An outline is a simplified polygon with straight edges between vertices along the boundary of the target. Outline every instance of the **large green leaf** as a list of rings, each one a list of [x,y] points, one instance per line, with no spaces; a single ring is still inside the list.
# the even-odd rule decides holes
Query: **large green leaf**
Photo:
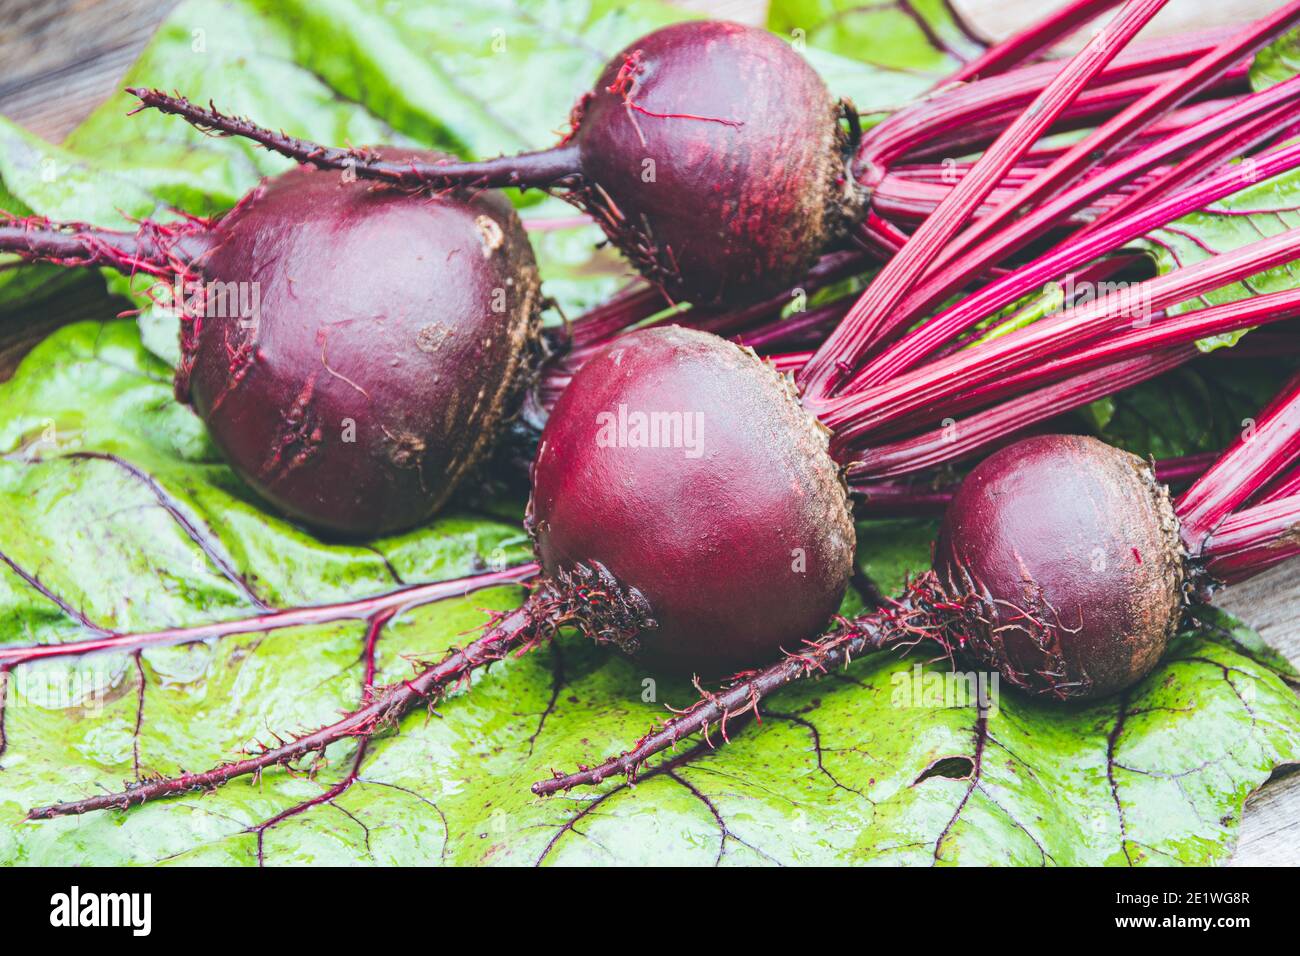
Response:
[[[23,823],[27,807],[220,761],[260,741],[327,722],[360,699],[366,622],[325,614],[311,624],[171,646],[18,665],[8,676],[0,777],[0,862],[180,863],[885,862],[1213,862],[1227,856],[1244,799],[1277,765],[1300,759],[1300,704],[1258,641],[1220,618],[1181,639],[1163,666],[1127,698],[1065,711],[1005,695],[985,722],[953,692],[946,667],[884,656],[772,698],[761,729],[733,727],[733,745],[652,774],[639,785],[541,802],[527,786],[553,768],[591,761],[695,694],[689,684],[657,676],[575,637],[498,666],[430,714],[414,714],[370,745],[345,793],[315,803],[354,768],[356,744],[338,745],[314,775],[276,771],[205,794],[77,819]],[[41,344],[0,392],[0,606],[4,644],[55,643],[85,636],[87,626],[126,633],[247,618],[271,606],[327,605],[472,571],[486,561],[522,561],[528,552],[518,526],[471,515],[447,517],[423,531],[358,547],[324,546],[258,510],[214,457],[194,417],[170,400],[166,366],[143,350],[129,321],[69,326]],[[483,608],[511,607],[519,594],[505,588],[405,610],[385,626],[375,646],[379,682],[398,680],[483,620]],[[890,589],[924,561],[929,528],[894,522],[863,527],[864,566]]]
[[[22,664],[4,673],[0,743],[0,863],[197,863],[930,862],[1115,863],[1220,861],[1229,854],[1245,797],[1279,765],[1300,760],[1300,706],[1285,682],[1295,676],[1247,630],[1214,615],[1179,641],[1160,670],[1124,699],[1062,711],[1006,695],[988,718],[945,694],[947,667],[882,656],[772,698],[762,728],[733,726],[733,745],[658,769],[639,784],[538,802],[527,785],[553,768],[592,761],[693,697],[695,690],[572,637],[481,674],[474,686],[370,743],[337,745],[313,774],[277,770],[214,792],[86,818],[24,823],[27,807],[222,761],[259,742],[328,722],[360,700],[367,663],[367,622],[327,609],[308,623],[183,644]],[[0,646],[70,642],[98,629],[128,634],[243,620],[277,609],[331,606],[528,557],[516,500],[484,513],[461,509],[419,531],[358,546],[325,545],[264,511],[216,457],[199,422],[169,395],[174,329],[151,320],[147,348],[130,321],[72,325],[42,343],[0,392]],[[384,3],[196,2],[178,8],[127,81],[176,89],[300,134],[333,141],[426,143],[476,156],[546,142],[606,56],[635,35],[678,14],[650,4],[534,2],[411,7]],[[239,142],[202,137],[174,119],[123,115],[131,100],[115,96],[59,149],[0,123],[0,201],[11,211],[112,223],[178,208],[204,214],[223,210],[281,161]],[[839,91],[881,110],[926,87],[951,64],[941,46],[965,43],[942,3],[915,2],[940,48],[936,49],[900,4],[774,6],[773,25],[802,45]],[[521,595],[504,588],[405,609],[379,629],[373,657],[378,682],[396,681]],[[624,270],[610,258],[590,260],[591,229],[538,233],[547,290],[572,310],[607,294]],[[927,563],[932,526],[914,521],[862,524],[860,566],[886,594]],[[27,269],[0,273],[0,297],[27,296],[56,273]],[[557,218],[566,208],[542,202],[526,214]],[[522,81],[529,87],[529,109],[510,109]]]

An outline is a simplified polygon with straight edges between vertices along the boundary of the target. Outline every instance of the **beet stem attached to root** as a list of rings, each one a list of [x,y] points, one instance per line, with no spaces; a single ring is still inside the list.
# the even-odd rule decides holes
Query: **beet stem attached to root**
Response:
[[[1228,515],[1248,500],[1300,454],[1300,374],[1296,374],[1273,402],[1260,413],[1253,427],[1242,433],[1221,459],[1175,502],[1180,515],[1183,538],[1189,553],[1195,556],[1201,553],[1207,536],[1212,535]]]
[[[847,159],[857,132],[841,128],[841,114],[853,120],[851,108],[834,106],[824,86],[803,60],[768,34],[733,24],[699,21],[655,30],[612,59],[594,90],[575,107],[570,135],[555,149],[477,162],[405,160],[308,142],[156,90],[132,89],[144,105],[182,116],[202,130],[247,138],[298,161],[404,187],[512,186],[547,188],[586,210],[643,273],[673,298],[705,305],[759,298],[797,280],[819,253],[844,241],[864,212],[869,190],[893,188],[881,161],[924,145],[947,156],[944,140],[955,131],[977,126],[976,143],[1014,123],[1031,95],[1069,80],[1057,64],[1031,69],[1008,83],[998,76],[974,94],[937,94],[954,112],[938,117],[932,104],[918,104],[918,122],[894,121],[898,139],[860,156],[864,173],[860,185]],[[1148,46],[1101,65],[1097,78],[1116,88],[1087,92],[1078,111],[1066,107],[1061,116],[1073,122],[1148,94],[1164,71],[1204,52],[1205,37]],[[877,220],[863,233],[887,252],[903,245],[898,231]],[[779,80],[783,89],[779,99],[756,95],[755,88]],[[646,160],[656,163],[656,186],[646,189],[642,176]],[[1025,49],[1012,40],[1008,63]],[[692,158],[689,173],[678,168],[683,156]]]
[[[881,325],[944,249],[953,240],[994,187],[1082,91],[1162,7],[1167,0],[1129,0],[1112,21],[1075,56],[1024,112],[1011,123],[933,214],[924,221],[905,246],[885,266],[837,329],[801,373],[798,383],[806,401],[815,410],[857,366]]]
[[[141,101],[142,106],[181,117],[201,131],[249,139],[271,151],[321,170],[354,170],[358,175],[409,188],[429,185],[436,189],[470,186],[492,188],[520,186],[544,188],[580,174],[576,145],[567,145],[548,150],[466,164],[450,158],[430,161],[415,157],[399,160],[390,160],[372,150],[361,148],[335,148],[320,145],[262,127],[248,119],[223,113],[212,104],[203,107],[179,95],[170,95],[156,89],[132,87],[126,90]]]

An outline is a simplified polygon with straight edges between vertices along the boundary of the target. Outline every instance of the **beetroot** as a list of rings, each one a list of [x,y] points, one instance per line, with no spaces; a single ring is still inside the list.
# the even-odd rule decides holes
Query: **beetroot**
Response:
[[[934,566],[941,589],[951,595],[974,595],[980,610],[968,618],[964,649],[1013,685],[1060,696],[1101,696],[1126,687],[1150,671],[1176,630],[1181,615],[1184,560],[1176,516],[1167,491],[1156,482],[1152,467],[1141,459],[1086,436],[1050,435],[1026,439],[990,455],[966,477],[948,509],[935,548]]]
[[[642,604],[652,624],[623,639],[623,648],[672,669],[720,674],[816,635],[838,607],[851,573],[855,538],[845,485],[827,451],[828,432],[801,408],[788,380],[742,348],[706,333],[670,327],[626,334],[585,365],[561,397],[544,430],[535,462],[528,522],[543,569],[552,578],[602,575],[623,604]]]
[[[215,282],[258,276],[263,314],[261,324],[202,322],[189,353],[192,402],[227,458],[253,488],[283,512],[307,524],[347,534],[374,535],[420,523],[433,513],[486,451],[528,364],[529,344],[539,329],[540,285],[527,239],[511,206],[500,194],[482,193],[460,200],[414,203],[395,191],[341,183],[338,177],[299,168],[276,179],[218,223],[212,249],[199,264],[205,277]]]
[[[864,213],[864,196],[846,167],[854,144],[841,127],[840,116],[852,108],[833,102],[823,81],[804,59],[768,31],[722,22],[685,22],[643,36],[613,58],[575,113],[574,133],[582,181],[574,196],[640,271],[674,297],[702,304],[758,298],[789,286]]]
[[[400,191],[300,167],[260,185],[233,210],[213,223],[192,223],[178,231],[147,224],[137,236],[23,221],[0,230],[0,248],[35,258],[151,272],[172,285],[175,271],[188,299],[182,325],[182,360],[177,370],[177,396],[190,400],[230,465],[251,488],[289,517],[318,530],[346,536],[372,536],[412,526],[428,518],[483,456],[526,374],[540,322],[539,280],[528,240],[511,205],[497,193],[413,201]]]

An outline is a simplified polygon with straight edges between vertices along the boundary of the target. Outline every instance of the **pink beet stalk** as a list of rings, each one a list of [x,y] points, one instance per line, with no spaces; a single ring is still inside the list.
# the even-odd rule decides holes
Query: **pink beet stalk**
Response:
[[[1178,169],[1191,168],[1191,164],[1238,154],[1239,150],[1270,134],[1267,124],[1255,125],[1260,118],[1277,125],[1279,116],[1300,98],[1300,77],[1296,77],[1237,103],[1097,173],[1031,211],[981,245],[974,246],[955,258],[942,256],[931,274],[900,304],[883,329],[882,334],[909,325],[927,309],[967,283],[991,261],[999,261],[1091,201],[1186,150],[1208,141],[1215,145]],[[1240,189],[1245,181],[1239,168],[1227,172],[1235,172],[1235,188]],[[879,381],[880,370],[865,380]]]
[[[1282,142],[1294,135],[1295,110],[1290,102],[1243,123],[1224,135],[1211,139],[1172,168],[1142,184],[1119,200],[1074,235],[1083,236],[1100,229],[1133,211],[1155,203],[1158,199],[1186,184],[1196,182],[1223,168],[1223,163],[1245,154],[1269,141]],[[1240,175],[1244,171],[1237,166],[1237,171]]]
[[[879,481],[852,481],[852,489],[856,497],[855,514],[861,517],[940,517],[958,489],[956,484],[935,486],[929,481],[881,480]],[[1200,476],[1218,457],[1218,452],[1207,452],[1156,460],[1154,467],[1156,481],[1172,486],[1185,486]],[[1277,497],[1300,493],[1300,470],[1288,490],[1281,489]]]
[[[1103,124],[1072,147],[1010,201],[975,225],[963,236],[960,246],[945,248],[937,258],[939,264],[954,260],[961,249],[977,248],[984,239],[1010,226],[1030,204],[1052,195],[1095,163],[1098,155],[1109,152],[1178,104],[1196,95],[1225,72],[1300,21],[1300,0],[1292,0],[1277,11],[1252,23],[1239,33],[1176,74]],[[1032,235],[1034,230],[1017,221],[1017,236],[1023,231]],[[1038,208],[1037,216],[1045,218],[1049,205]]]
[[[1136,318],[1140,319],[1207,292],[1300,257],[1300,230],[1292,230],[1132,287],[995,339],[935,361],[882,385],[827,403],[819,418],[836,432],[836,445],[845,447],[874,430],[967,391],[1033,365]]]
[[[828,354],[836,349],[835,340],[857,337],[856,349],[836,356],[850,373],[876,336],[891,328],[905,327],[925,308],[961,287],[990,261],[997,261],[1088,201],[1184,149],[1279,107],[1300,94],[1300,80],[1292,81],[1290,90],[1275,88],[1211,116],[1183,132],[1126,159],[1012,223],[1028,204],[1051,194],[1093,162],[1097,155],[1125,141],[1168,109],[1204,88],[1230,67],[1300,19],[1300,2],[1292,2],[1276,13],[1258,21],[1161,84],[1064,153],[1048,169],[962,235],[960,243],[938,249],[901,285],[887,285],[873,314],[867,308],[876,284],[885,284],[904,256],[900,255],[883,271],[836,335],[822,347]],[[884,380],[884,370],[876,369],[862,380],[864,385]],[[938,274],[923,279],[919,276],[930,268]],[[981,246],[984,237],[998,235]]]
[[[992,408],[949,423],[923,435],[888,444],[876,445],[858,454],[846,470],[850,487],[856,490],[860,482],[874,482],[961,460],[986,449],[1000,439],[1019,433],[1033,425],[1154,378],[1187,362],[1198,354],[1194,347],[1183,346],[1114,362],[1008,400]]]
[[[908,369],[958,335],[1042,285],[1161,226],[1237,192],[1245,185],[1240,168],[1229,166],[1207,180],[1132,212],[1100,229],[1074,237],[1005,277],[970,294],[912,331],[874,359],[868,362],[844,389],[849,394],[886,381]],[[1293,144],[1257,159],[1253,168],[1261,181],[1300,166],[1300,145]]]
[[[1282,561],[1300,554],[1300,494],[1294,494],[1251,507],[1226,517],[1205,542],[1202,552],[1210,574],[1227,584],[1238,582]]]
[[[1288,384],[1280,396],[1263,411],[1253,426],[1245,431],[1219,462],[1180,497],[1176,503],[1182,522],[1182,535],[1190,553],[1197,556],[1203,550],[1207,537],[1213,533],[1226,516],[1251,497],[1300,454],[1300,376],[1296,376]]]
[[[964,82],[1000,73],[1039,54],[1118,4],[1121,0],[1073,0],[1026,29],[991,47],[978,57],[964,65],[942,82],[946,84]]]
[[[1300,290],[1286,290],[1195,310],[1178,316],[1162,318],[1116,334],[1101,337],[1061,356],[1052,358],[951,398],[941,406],[945,414],[952,415],[989,404],[1007,396],[1015,396],[1036,385],[1052,382],[1143,354],[1185,345],[1214,336],[1284,321],[1300,316]],[[891,423],[890,434],[933,421],[931,410]],[[863,453],[872,458],[879,450],[879,446]],[[1192,348],[1185,353],[1189,359],[1200,352]]]
[[[999,405],[961,420],[951,419],[947,424],[921,435],[889,443],[876,443],[853,458],[847,474],[855,491],[861,482],[874,482],[955,461],[985,449],[1002,438],[1101,398],[1146,381],[1203,354],[1191,344],[1204,338],[1300,317],[1300,288],[1204,308],[1111,336],[1015,375],[1008,376],[983,389],[975,389],[942,406],[947,416],[1006,398]],[[1158,474],[1163,482],[1175,483],[1187,473],[1174,468]],[[1202,472],[1209,462],[1193,459],[1186,467]],[[1038,381],[1053,383],[1032,391],[1025,391]]]
[[[864,135],[858,154],[859,177],[869,185],[903,158],[958,155],[993,139],[1063,71],[1062,62],[1047,62],[941,91],[889,116]],[[1061,117],[1062,121],[1109,115],[1149,93],[1172,75],[1216,47],[1229,34],[1219,30],[1131,45],[1099,74],[1095,88],[1085,89]],[[1225,73],[1226,86],[1239,87],[1246,76],[1244,69],[1236,68]]]
[[[1107,27],[1084,47],[1043,91],[1033,104],[1007,127],[970,172],[884,268],[831,337],[825,342],[800,376],[800,385],[806,401],[815,409],[834,392],[840,381],[854,370],[879,328],[943,249],[953,239],[1005,175],[1115,55],[1164,5],[1164,0],[1130,0]]]
[[[1266,486],[1264,490],[1258,495],[1256,503],[1263,503],[1294,495],[1300,494],[1300,466],[1282,475]]]

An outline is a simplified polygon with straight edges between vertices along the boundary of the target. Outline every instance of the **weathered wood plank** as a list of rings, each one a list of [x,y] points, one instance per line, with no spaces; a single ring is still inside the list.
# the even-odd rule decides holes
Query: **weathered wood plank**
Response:
[[[17,0],[0,5],[0,61],[5,67],[0,79],[0,112],[42,136],[57,143],[110,93],[176,0]]]

